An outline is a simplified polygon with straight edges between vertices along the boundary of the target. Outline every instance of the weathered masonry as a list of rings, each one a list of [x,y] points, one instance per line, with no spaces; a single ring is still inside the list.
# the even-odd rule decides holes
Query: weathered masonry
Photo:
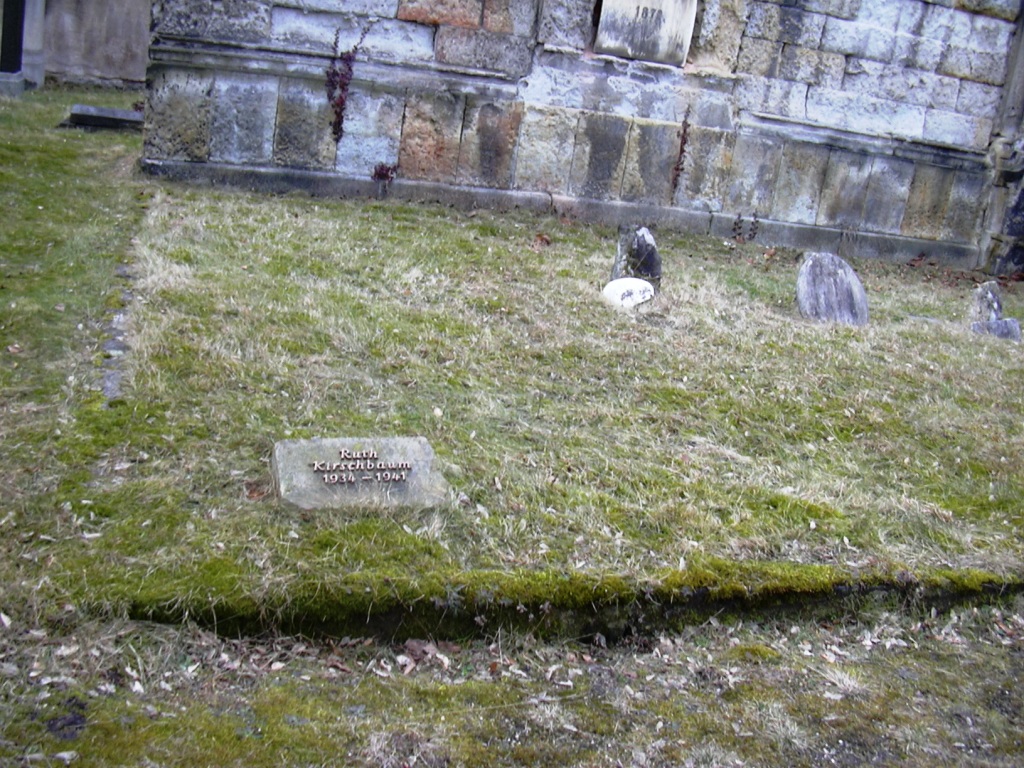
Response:
[[[626,220],[729,235],[736,217],[758,215],[764,241],[852,255],[910,258],[921,253],[959,265],[1004,271],[1024,268],[1023,115],[1024,93],[1020,0],[230,0],[163,0],[154,5],[144,163],[155,172],[279,189],[299,185],[321,193],[372,194],[397,165],[393,195],[480,204],[550,207],[607,221]],[[329,101],[325,81],[329,66],[341,84]]]

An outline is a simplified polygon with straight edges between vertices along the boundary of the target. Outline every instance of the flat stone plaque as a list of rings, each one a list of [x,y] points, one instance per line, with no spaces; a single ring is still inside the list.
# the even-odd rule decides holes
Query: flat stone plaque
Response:
[[[272,459],[272,473],[279,496],[284,501],[305,510],[349,508],[385,508],[424,509],[444,505],[449,497],[449,486],[435,465],[434,452],[425,437],[407,438],[328,438],[280,441],[275,444]]]
[[[605,0],[602,4],[595,47],[595,51],[629,58],[682,66],[685,62],[692,36],[697,7],[697,0]]]

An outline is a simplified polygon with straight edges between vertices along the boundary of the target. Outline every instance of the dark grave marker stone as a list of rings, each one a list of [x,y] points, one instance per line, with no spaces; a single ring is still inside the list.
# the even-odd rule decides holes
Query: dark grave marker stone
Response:
[[[139,111],[76,104],[72,106],[68,119],[62,125],[66,127],[75,127],[89,129],[125,129],[142,131],[144,120],[143,112]]]

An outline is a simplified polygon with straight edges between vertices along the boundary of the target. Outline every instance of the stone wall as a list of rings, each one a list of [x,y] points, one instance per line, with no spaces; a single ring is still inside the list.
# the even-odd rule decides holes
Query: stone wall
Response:
[[[45,0],[45,54],[47,75],[62,81],[125,85],[139,85],[145,80],[148,55],[150,16],[150,0],[92,0],[86,4],[79,0]]]
[[[155,4],[145,156],[154,172],[282,186],[303,185],[323,191],[368,193],[376,166],[398,165],[393,194],[474,202],[547,206],[609,221],[645,221],[728,235],[737,216],[759,215],[763,240],[854,255],[906,258],[922,253],[961,265],[1007,264],[1023,214],[1007,214],[1019,200],[1020,116],[1019,0],[706,0],[700,4],[685,67],[594,52],[600,9],[590,0],[164,0]],[[324,72],[339,51],[357,51],[339,142],[333,138]],[[660,34],[661,8],[676,0],[638,0],[636,18],[646,34]]]

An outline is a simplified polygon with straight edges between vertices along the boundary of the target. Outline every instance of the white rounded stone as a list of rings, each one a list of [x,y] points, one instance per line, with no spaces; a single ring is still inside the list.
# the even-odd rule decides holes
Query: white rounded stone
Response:
[[[631,277],[624,277],[613,280],[606,285],[602,292],[603,299],[613,306],[629,309],[654,298],[655,290],[651,283],[643,279]]]

